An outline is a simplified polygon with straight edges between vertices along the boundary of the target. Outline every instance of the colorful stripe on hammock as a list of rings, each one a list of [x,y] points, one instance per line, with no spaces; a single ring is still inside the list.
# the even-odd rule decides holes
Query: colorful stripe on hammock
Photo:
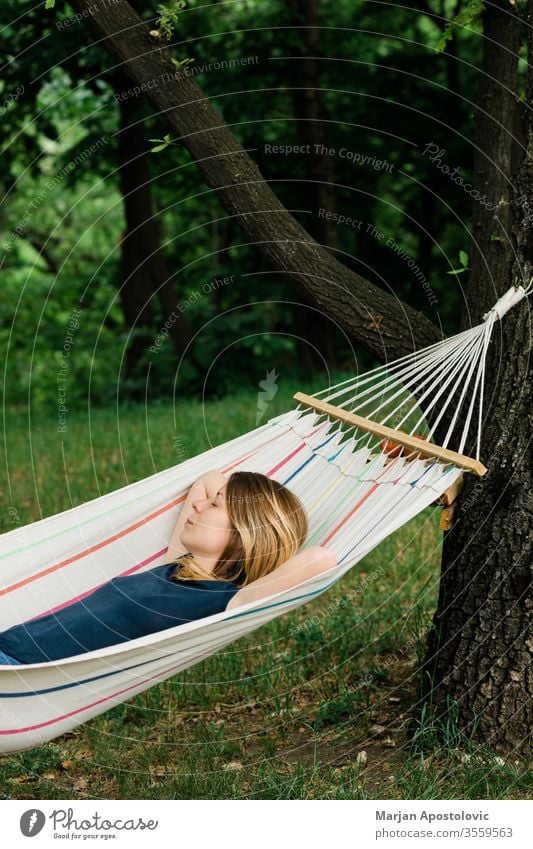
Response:
[[[77,561],[83,557],[101,549],[125,536],[171,509],[186,499],[187,493],[183,493],[179,498],[175,498],[165,504],[161,507],[124,529],[64,560],[7,587],[0,590],[0,596],[6,595],[13,591],[31,583]],[[227,471],[242,463],[263,447],[264,444],[244,455],[225,469]],[[122,575],[130,574],[139,569],[148,562],[151,562],[161,554],[156,552],[144,561],[126,571]],[[39,539],[19,550],[29,550],[36,545],[41,544]],[[71,531],[70,527],[60,532],[57,536],[60,536]],[[79,597],[75,597],[65,604],[75,602]],[[310,434],[311,435],[321,429],[322,425]],[[100,517],[105,514],[98,516],[92,517],[91,521]],[[16,552],[10,551],[6,556],[10,556]],[[284,434],[278,434],[275,439]],[[115,509],[119,509],[124,505],[121,505]]]

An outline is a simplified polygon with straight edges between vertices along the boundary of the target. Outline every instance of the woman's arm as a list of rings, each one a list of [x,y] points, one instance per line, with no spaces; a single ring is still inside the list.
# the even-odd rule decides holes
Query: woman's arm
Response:
[[[336,556],[332,550],[318,546],[312,546],[299,552],[290,558],[268,575],[263,576],[237,592],[229,601],[226,609],[237,607],[294,587],[306,580],[332,568],[336,565]]]
[[[194,501],[214,497],[215,493],[228,481],[219,470],[212,470],[205,473],[196,480],[190,488],[186,498],[181,507],[176,524],[173,530],[166,554],[167,562],[171,562],[186,553],[186,549],[181,542],[180,538],[185,522],[192,512],[192,505]]]

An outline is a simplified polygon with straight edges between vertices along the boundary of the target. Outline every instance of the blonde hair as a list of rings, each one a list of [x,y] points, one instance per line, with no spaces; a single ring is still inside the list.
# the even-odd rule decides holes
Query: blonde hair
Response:
[[[282,484],[258,472],[238,471],[232,473],[228,479],[225,494],[226,506],[231,525],[230,538],[212,572],[207,573],[195,560],[190,552],[176,559],[182,566],[171,577],[176,580],[204,579],[230,581],[242,587],[271,572],[297,552],[308,534],[308,522],[305,510],[299,498]]]

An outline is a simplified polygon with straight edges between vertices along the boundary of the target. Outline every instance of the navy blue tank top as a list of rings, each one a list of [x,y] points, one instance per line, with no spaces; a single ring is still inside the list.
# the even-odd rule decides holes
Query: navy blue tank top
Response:
[[[175,562],[162,565],[138,574],[120,577],[111,580],[84,598],[58,611],[12,627],[0,633],[0,650],[23,663],[37,663],[57,660],[130,640],[221,612],[239,588],[235,583],[215,580],[175,580],[170,577],[179,567]]]

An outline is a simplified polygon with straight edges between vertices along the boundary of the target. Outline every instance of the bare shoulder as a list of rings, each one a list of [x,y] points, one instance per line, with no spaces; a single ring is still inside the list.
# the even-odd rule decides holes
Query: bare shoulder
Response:
[[[309,579],[323,572],[333,568],[337,562],[335,553],[330,549],[320,546],[308,546],[287,560],[271,573],[260,578],[238,591],[229,602],[226,609],[237,607],[292,588]]]
[[[294,556],[305,555],[311,560],[324,564],[326,568],[331,568],[331,566],[335,565],[337,561],[336,555],[332,549],[322,546],[311,546],[299,552]]]

